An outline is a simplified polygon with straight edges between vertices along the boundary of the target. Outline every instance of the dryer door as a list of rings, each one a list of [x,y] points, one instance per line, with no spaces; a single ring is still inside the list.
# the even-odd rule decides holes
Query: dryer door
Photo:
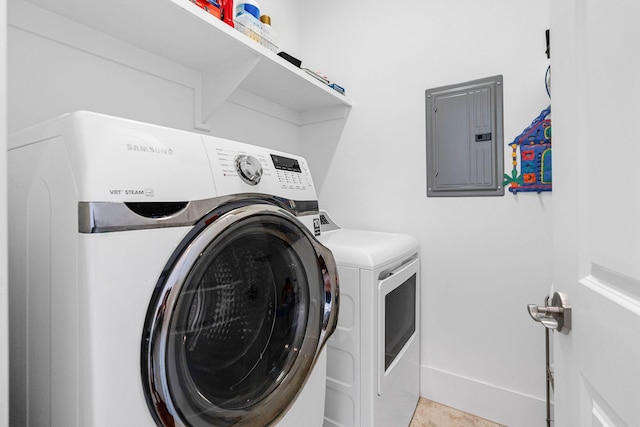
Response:
[[[211,214],[203,220],[201,229],[179,247],[160,280],[147,315],[142,352],[142,368],[148,403],[157,422],[164,426],[264,426],[274,422],[284,415],[303,386],[325,341],[335,328],[337,317],[337,276],[335,262],[330,251],[316,241],[306,228],[285,210],[274,206],[258,204],[241,207],[221,215]]]

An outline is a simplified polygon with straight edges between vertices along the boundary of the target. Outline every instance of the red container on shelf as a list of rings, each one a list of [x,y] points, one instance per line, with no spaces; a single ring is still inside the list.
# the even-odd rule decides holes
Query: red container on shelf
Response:
[[[220,4],[215,1],[211,0],[209,0],[208,3],[208,7],[205,8],[210,14],[214,16],[218,19],[221,19],[221,9]]]
[[[205,6],[208,5],[208,1],[206,0],[194,0],[193,2],[198,6],[203,9],[205,9]]]
[[[217,19],[221,19],[221,9],[220,5],[216,2],[212,0],[192,0],[195,4],[217,18]]]
[[[233,0],[220,0],[221,9],[222,13],[222,19],[224,22],[234,28],[234,13]]]

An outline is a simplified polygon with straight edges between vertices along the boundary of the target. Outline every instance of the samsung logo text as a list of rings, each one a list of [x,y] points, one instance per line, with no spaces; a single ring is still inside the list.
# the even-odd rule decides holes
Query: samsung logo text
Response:
[[[150,146],[144,145],[130,144],[126,145],[128,151],[133,151],[154,154],[173,155],[173,150],[170,148],[161,148]]]

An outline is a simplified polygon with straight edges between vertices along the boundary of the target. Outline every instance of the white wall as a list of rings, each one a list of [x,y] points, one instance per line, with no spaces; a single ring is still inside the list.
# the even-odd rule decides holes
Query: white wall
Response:
[[[442,0],[401,2],[398,6],[382,1],[307,1],[300,4],[303,60],[346,88],[354,106],[338,144],[322,144],[322,135],[316,135],[316,145],[302,147],[302,152],[313,160],[314,172],[321,182],[320,202],[343,227],[404,232],[418,237],[421,245],[422,295],[421,393],[426,397],[507,425],[544,426],[544,335],[542,327],[528,318],[526,303],[541,303],[551,284],[551,218],[552,198],[550,194],[508,194],[500,198],[427,198],[425,178],[425,89],[498,74],[504,75],[504,120],[505,142],[510,142],[550,103],[543,84],[547,64],[544,31],[549,25],[549,1],[473,0],[446,1]],[[510,147],[505,147],[505,171],[511,171]]]
[[[7,133],[7,61],[6,0],[0,0],[0,427],[5,427],[9,425],[9,351],[8,310],[7,300],[8,296],[7,285],[7,159],[6,153],[7,145],[6,137]]]
[[[7,145],[6,137],[7,133],[7,106],[6,102],[7,96],[7,49],[6,18],[6,0],[0,0],[0,427],[9,426],[9,348],[7,290],[7,177],[6,173],[7,167],[6,149]]]
[[[0,427],[8,426],[8,338],[7,273],[7,230],[6,226],[7,198],[6,187],[7,183],[6,174],[6,69],[6,1],[0,0]]]
[[[299,15],[299,2],[295,0],[259,0],[261,14],[265,14],[271,16],[271,26],[276,36],[276,43],[279,49],[296,57],[301,56],[299,35],[300,27],[300,23],[297,18]]]

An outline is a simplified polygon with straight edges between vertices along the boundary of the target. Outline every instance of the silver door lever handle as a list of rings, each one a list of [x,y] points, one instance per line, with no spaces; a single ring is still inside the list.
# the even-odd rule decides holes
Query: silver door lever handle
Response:
[[[527,304],[527,310],[534,321],[542,323],[546,328],[556,330],[563,333],[568,333],[571,328],[571,308],[567,305],[567,296],[559,292],[555,292],[552,297],[550,306],[548,303],[548,296],[547,298],[545,306],[538,306],[534,304]]]

